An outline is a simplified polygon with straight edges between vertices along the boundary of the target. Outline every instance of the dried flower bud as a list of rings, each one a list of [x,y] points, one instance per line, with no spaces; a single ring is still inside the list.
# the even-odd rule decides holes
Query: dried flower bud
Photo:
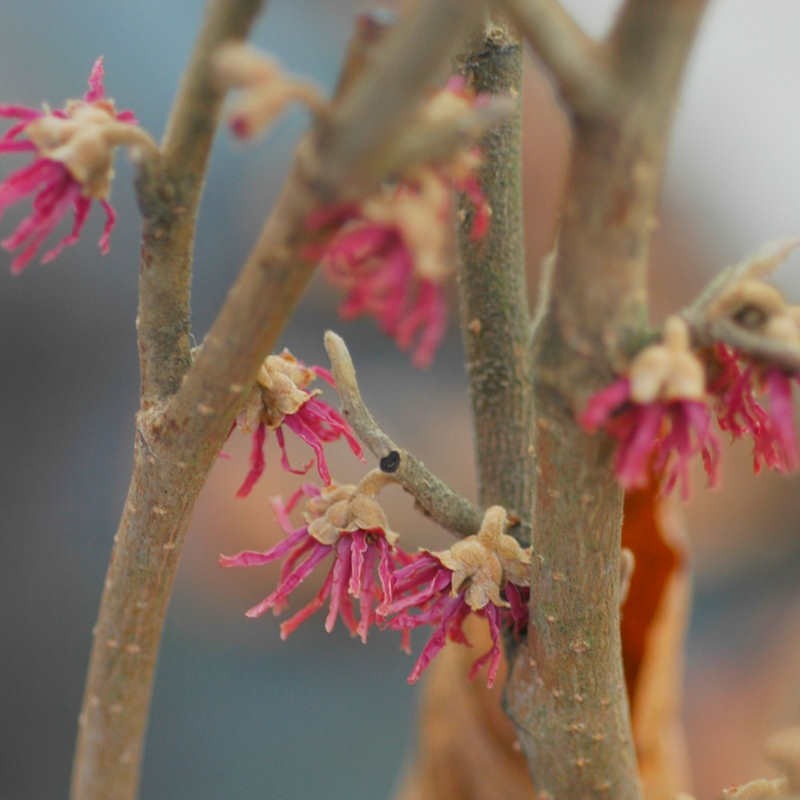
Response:
[[[707,312],[708,319],[713,321],[722,317],[745,317],[744,326],[752,329],[761,327],[766,319],[777,314],[783,313],[787,305],[782,295],[775,287],[753,278],[743,278],[727,287],[709,306]]]
[[[786,347],[800,350],[800,326],[798,326],[799,309],[789,306],[780,291],[775,287],[755,278],[746,277],[727,286],[707,309],[707,319],[712,323],[721,319],[729,319],[745,329]]]
[[[89,105],[83,101],[69,101],[64,109],[65,117],[47,115],[34,120],[27,126],[26,134],[36,147],[39,154],[43,157],[63,164],[75,181],[82,185],[85,196],[100,200],[108,198],[113,177],[113,157],[115,148],[121,145],[135,149],[156,149],[156,145],[148,134],[136,125],[119,121],[113,102],[109,100],[101,100]]]
[[[298,102],[305,104],[316,113],[323,113],[326,108],[326,103],[320,92],[313,84],[287,75],[276,61],[263,54],[249,44],[232,42],[219,48],[214,57],[215,74],[220,85],[225,88],[235,88],[243,90],[230,115],[230,127],[237,137],[247,139],[265,131],[286,109],[291,103]]]

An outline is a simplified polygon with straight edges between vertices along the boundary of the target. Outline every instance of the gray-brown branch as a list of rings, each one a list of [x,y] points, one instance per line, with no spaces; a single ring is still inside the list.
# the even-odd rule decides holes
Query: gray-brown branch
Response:
[[[536,336],[537,475],[533,519],[535,533],[529,641],[513,661],[507,692],[508,706],[541,798],[640,798],[621,657],[619,614],[620,541],[623,494],[613,475],[613,445],[606,437],[586,435],[576,423],[576,414],[588,397],[610,381],[630,339],[639,336],[646,322],[646,279],[651,233],[655,224],[669,130],[684,68],[706,0],[627,0],[605,46],[618,99],[610,110],[583,110],[573,116],[574,137],[549,309]]]
[[[482,141],[483,164],[480,171],[480,181],[493,213],[487,238],[477,244],[469,240],[470,210],[467,206],[461,237],[459,281],[462,326],[474,421],[480,507],[502,505],[519,520],[511,531],[526,545],[530,539],[530,514],[534,466],[533,415],[531,362],[528,356],[530,329],[523,236],[524,229],[521,192],[521,127],[519,106],[521,99],[522,53],[520,42],[501,20],[490,20],[476,39],[460,67],[478,92],[512,96],[516,102],[515,113],[502,125],[490,131]]]

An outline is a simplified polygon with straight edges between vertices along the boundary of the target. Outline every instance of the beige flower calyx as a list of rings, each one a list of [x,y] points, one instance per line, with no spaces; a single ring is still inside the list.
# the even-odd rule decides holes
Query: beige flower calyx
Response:
[[[441,218],[448,212],[451,189],[428,167],[420,167],[408,180],[417,188],[414,192],[388,185],[362,203],[363,217],[367,220],[396,227],[413,255],[415,272],[418,276],[439,284],[453,272],[453,259],[449,258],[452,242],[449,228]]]
[[[690,349],[690,339],[687,324],[680,317],[672,316],[665,321],[662,344],[648,346],[632,360],[629,371],[631,398],[634,402],[645,404],[658,400],[701,400],[705,393],[705,373],[701,362]]]
[[[505,533],[507,526],[507,514],[504,508],[492,505],[485,513],[480,531],[452,545],[448,550],[433,553],[443,565],[453,572],[451,590],[454,596],[463,590],[466,602],[473,611],[478,611],[490,603],[503,608],[509,605],[501,596],[501,591],[506,582],[510,581],[520,586],[528,586],[530,582],[531,548],[522,548],[514,538]]]
[[[230,123],[233,131],[239,138],[250,138],[262,132],[294,102],[303,103],[316,113],[321,114],[327,110],[327,104],[318,88],[309,82],[295,78],[285,73],[277,62],[248,44],[232,42],[219,48],[214,57],[214,69],[219,84],[225,88],[237,88],[243,90],[230,115]]]
[[[113,167],[114,149],[119,146],[129,147],[134,155],[144,151],[157,153],[157,145],[145,131],[134,124],[118,121],[114,103],[109,100],[100,100],[90,103],[80,100],[72,100],[65,106],[66,117],[58,117],[50,113],[30,122],[24,131],[35,145],[41,156],[62,163],[76,182],[81,183],[85,196],[97,199],[107,199],[114,174]]]
[[[267,356],[259,370],[255,384],[236,423],[245,431],[252,431],[263,422],[268,429],[274,429],[281,425],[285,416],[293,414],[312,397],[320,393],[320,390],[307,391],[306,387],[316,378],[314,372],[296,359],[288,350],[284,349],[281,354]]]
[[[363,217],[368,220],[397,228],[413,257],[416,274],[435,283],[442,283],[454,270],[452,254],[452,240],[449,227],[441,222],[450,209],[450,189],[429,166],[415,170],[408,182],[416,187],[416,191],[388,186],[362,203]]]
[[[332,545],[337,542],[342,532],[351,532],[356,530],[371,531],[381,531],[391,546],[398,540],[398,534],[390,529],[386,515],[375,496],[378,490],[390,480],[378,471],[371,471],[358,485],[346,484],[339,485],[333,484],[322,489],[321,494],[308,500],[304,514],[310,535],[322,544]]]

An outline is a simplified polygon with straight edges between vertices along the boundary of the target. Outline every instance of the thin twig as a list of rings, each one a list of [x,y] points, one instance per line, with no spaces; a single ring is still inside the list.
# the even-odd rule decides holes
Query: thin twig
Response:
[[[566,102],[567,110],[573,112],[598,112],[607,113],[613,103],[616,87],[604,54],[604,47],[587,35],[560,4],[557,0],[493,0],[496,6],[506,12],[529,42],[557,85],[560,94]]]
[[[211,72],[211,56],[222,43],[246,37],[265,0],[212,0],[208,6],[205,20],[177,94],[161,147],[162,158],[159,164],[143,172],[137,182],[138,197],[143,220],[139,292],[138,333],[142,408],[174,393],[189,366],[190,298],[195,229],[210,151],[224,100],[224,91],[215,84]]]
[[[401,25],[386,38],[397,61],[384,63],[381,82],[366,93],[353,86],[350,116],[340,114],[324,136],[303,139],[284,190],[190,369],[166,350],[173,372],[164,369],[159,391],[146,389],[137,422],[133,475],[115,541],[97,623],[81,719],[72,790],[72,800],[134,800],[156,660],[168,602],[192,508],[229,430],[233,419],[265,356],[273,349],[316,265],[305,256],[309,214],[349,187],[334,187],[319,176],[333,174],[332,163],[347,152],[356,171],[359,157],[350,144],[366,140],[355,122],[370,116],[391,121],[402,117],[395,106],[421,96],[429,77],[407,53],[415,52],[435,74],[445,61],[459,27],[437,28],[437,35],[418,38],[421,21],[439,14],[443,5],[452,13],[454,0],[428,0],[411,15],[414,24]],[[145,323],[153,332],[149,341],[162,348],[159,337],[185,336],[187,304],[157,297],[159,291],[182,293],[181,281],[160,283],[145,260],[142,292],[162,309]],[[143,248],[150,253],[156,229],[181,258],[188,258],[172,231],[176,225],[188,248],[191,242],[177,206],[162,221],[153,211]],[[230,13],[236,0],[214,0],[208,25]],[[180,174],[173,175],[169,186],[200,185],[202,177]],[[218,101],[216,89],[191,77],[185,87],[207,86],[212,105]],[[205,70],[211,52],[194,59],[191,69]],[[144,352],[144,369],[152,369],[154,356]],[[156,385],[150,372],[143,376],[143,386]],[[162,400],[161,393],[175,386],[176,392]],[[184,359],[191,358],[187,339]],[[252,10],[252,0],[242,0]]]
[[[380,428],[362,398],[351,356],[343,339],[331,330],[325,333],[325,344],[345,416],[351,424],[357,435],[379,461],[381,470],[391,475],[402,488],[413,496],[422,512],[449,531],[464,536],[474,534],[479,530],[482,517],[482,513],[466,499],[454,491],[436,476],[418,459],[411,453],[395,444],[391,438]]]

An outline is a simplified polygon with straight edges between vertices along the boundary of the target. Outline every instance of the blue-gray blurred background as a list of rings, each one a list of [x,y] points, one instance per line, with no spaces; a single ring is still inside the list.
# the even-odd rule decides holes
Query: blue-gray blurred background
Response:
[[[101,258],[93,244],[101,224],[95,216],[83,241],[52,264],[11,279],[6,255],[0,255],[0,543],[0,800],[65,797],[90,635],[113,535],[127,484],[138,383],[134,324],[139,223],[129,181],[132,169],[121,158],[113,197],[120,216],[109,257]],[[157,679],[141,793],[147,800],[234,798],[370,800],[389,796],[409,750],[416,693],[403,680],[412,664],[393,637],[376,635],[366,648],[338,630],[328,637],[316,619],[283,644],[273,619],[247,620],[241,612],[270,591],[274,571],[222,571],[216,567],[216,553],[265,546],[278,535],[265,500],[293,485],[273,465],[247,502],[232,497],[246,469],[246,441],[232,441],[199,501],[173,599]],[[798,5],[790,0],[718,0],[711,6],[690,72],[671,150],[664,217],[658,232],[653,284],[656,315],[683,303],[712,272],[768,239],[799,230],[800,209]],[[747,448],[738,448],[726,464],[724,488],[713,495],[698,491],[689,509],[697,575],[696,601],[689,649],[687,714],[699,796],[712,796],[722,784],[754,777],[760,739],[778,723],[800,721],[800,555],[798,478],[751,477]],[[3,1],[0,28],[0,102],[53,103],[81,93],[92,60],[105,54],[108,92],[158,137],[202,14],[202,0]],[[351,342],[368,401],[390,432],[465,493],[473,492],[471,437],[458,335],[452,331],[432,371],[417,373],[369,323],[336,323],[334,294],[318,281],[282,339],[302,360],[324,363],[320,335],[333,325]],[[193,328],[202,338],[278,190],[304,116],[296,111],[255,147],[242,147],[223,135],[216,144],[198,233]],[[295,70],[331,87],[355,11],[368,9],[367,0],[273,0],[253,39]],[[526,194],[531,272],[552,238],[569,132],[532,60],[526,84]],[[391,497],[393,526],[435,544],[441,535],[413,515],[405,498]],[[567,4],[593,33],[603,32],[615,2],[574,0]],[[341,478],[356,478],[359,467],[340,446],[332,462]],[[797,300],[796,260],[779,274],[779,283]],[[11,212],[0,231],[6,236],[20,216]],[[0,176],[21,163],[5,156]]]

